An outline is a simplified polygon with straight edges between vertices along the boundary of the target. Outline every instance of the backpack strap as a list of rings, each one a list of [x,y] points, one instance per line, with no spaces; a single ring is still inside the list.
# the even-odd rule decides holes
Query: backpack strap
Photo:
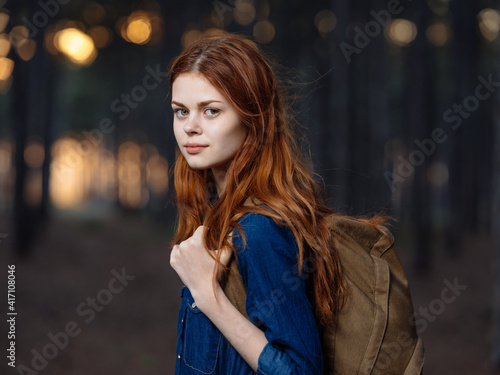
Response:
[[[237,262],[233,254],[230,260],[230,263],[228,264],[229,270],[226,274],[224,279],[221,282],[222,287],[226,295],[232,304],[236,307],[238,311],[242,314],[249,320],[250,320],[246,312],[246,288],[240,273],[237,266]]]
[[[237,261],[233,255],[230,260],[228,265],[229,269],[223,277],[220,283],[226,295],[230,301],[237,309],[240,313],[250,320],[246,312],[246,288],[238,268],[237,265]],[[249,196],[244,203],[244,206],[253,207],[261,204],[261,202],[255,198]]]

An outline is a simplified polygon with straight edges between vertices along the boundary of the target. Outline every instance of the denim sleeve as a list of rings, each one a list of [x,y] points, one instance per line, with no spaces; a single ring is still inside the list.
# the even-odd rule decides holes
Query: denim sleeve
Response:
[[[251,321],[264,332],[268,342],[259,357],[257,374],[290,375],[288,374],[323,375],[323,355],[317,326],[312,307],[306,293],[306,273],[299,277],[297,267],[297,246],[291,231],[286,227],[280,226],[267,216],[252,213],[245,216],[240,222],[247,241],[245,247],[240,235],[236,232],[233,242],[238,250],[238,266],[247,289],[246,310]]]

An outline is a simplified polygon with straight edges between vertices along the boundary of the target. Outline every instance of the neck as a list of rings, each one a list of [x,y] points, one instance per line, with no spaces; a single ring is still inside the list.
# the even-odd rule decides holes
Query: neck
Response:
[[[217,191],[217,195],[220,197],[223,193],[225,189],[226,185],[226,176],[227,168],[212,168],[212,173],[216,187]]]

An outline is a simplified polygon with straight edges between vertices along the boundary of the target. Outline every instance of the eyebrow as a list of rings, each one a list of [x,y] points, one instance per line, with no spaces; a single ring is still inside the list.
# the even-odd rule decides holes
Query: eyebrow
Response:
[[[214,100],[207,100],[198,103],[198,108],[203,107],[211,103],[217,102],[218,103],[223,103],[222,101]],[[174,104],[181,107],[186,107],[185,105],[181,103],[176,101],[172,101],[171,104]]]

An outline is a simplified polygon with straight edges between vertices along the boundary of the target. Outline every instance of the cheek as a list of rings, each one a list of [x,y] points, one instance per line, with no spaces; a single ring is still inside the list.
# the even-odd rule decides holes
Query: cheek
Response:
[[[234,133],[233,137],[233,141],[235,145],[237,145],[238,149],[242,145],[245,139],[247,134],[246,129],[242,126],[238,128],[238,130]]]
[[[224,134],[220,134],[218,138],[220,141],[220,147],[226,152],[230,153],[234,153],[242,144],[245,137],[245,133],[238,131],[234,130]]]

